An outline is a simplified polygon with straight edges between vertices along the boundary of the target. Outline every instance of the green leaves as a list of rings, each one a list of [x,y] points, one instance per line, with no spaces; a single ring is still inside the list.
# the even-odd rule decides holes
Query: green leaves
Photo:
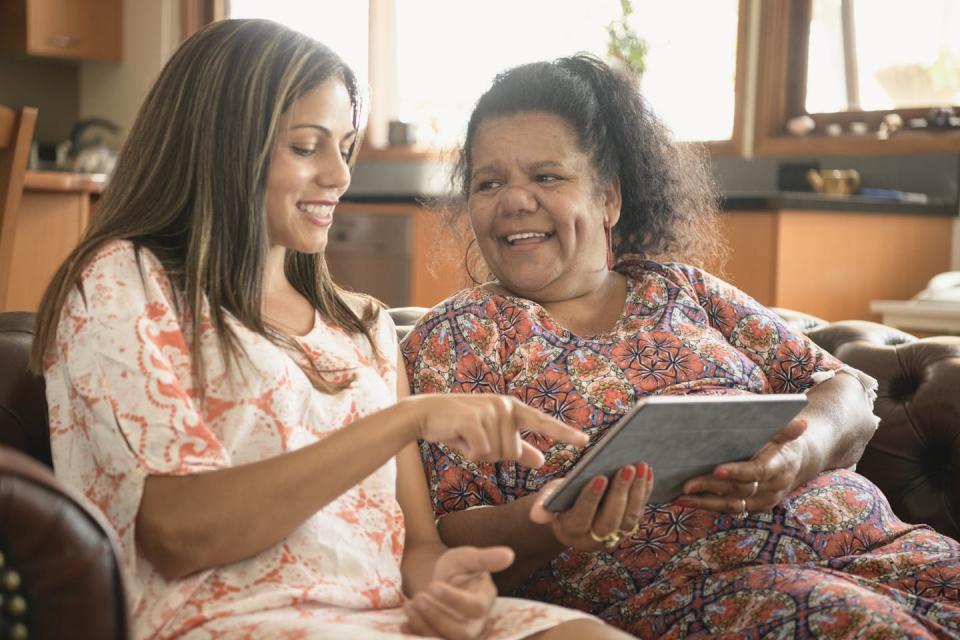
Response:
[[[608,38],[607,53],[612,60],[620,63],[639,78],[645,70],[645,59],[647,51],[647,43],[634,32],[629,24],[629,18],[633,11],[631,0],[621,0],[621,15],[620,19],[612,21],[607,25]]]

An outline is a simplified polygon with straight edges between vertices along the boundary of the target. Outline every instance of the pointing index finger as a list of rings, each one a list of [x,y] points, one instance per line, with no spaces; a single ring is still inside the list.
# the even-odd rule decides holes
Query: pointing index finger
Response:
[[[556,439],[579,447],[585,446],[590,439],[586,434],[518,401],[515,406],[514,411],[515,423],[522,425],[523,429]]]

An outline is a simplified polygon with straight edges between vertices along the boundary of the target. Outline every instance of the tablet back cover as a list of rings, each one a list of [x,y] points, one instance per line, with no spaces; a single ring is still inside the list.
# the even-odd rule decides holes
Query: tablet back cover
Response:
[[[544,504],[549,511],[563,511],[572,506],[585,483],[594,476],[604,475],[610,478],[623,466],[644,462],[654,468],[654,487],[649,504],[669,502],[682,494],[682,484],[692,477],[709,473],[719,464],[748,459],[807,405],[807,398],[801,394],[769,394],[764,395],[692,396],[653,396],[642,399],[578,463],[567,477],[567,482]]]

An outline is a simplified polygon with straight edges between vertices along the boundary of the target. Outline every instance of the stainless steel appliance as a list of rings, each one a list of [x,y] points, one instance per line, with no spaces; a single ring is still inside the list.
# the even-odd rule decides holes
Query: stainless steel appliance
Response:
[[[374,296],[389,306],[409,306],[411,297],[411,254],[413,215],[372,213],[353,211],[337,216],[329,232],[326,256],[328,267],[335,282],[342,287]]]

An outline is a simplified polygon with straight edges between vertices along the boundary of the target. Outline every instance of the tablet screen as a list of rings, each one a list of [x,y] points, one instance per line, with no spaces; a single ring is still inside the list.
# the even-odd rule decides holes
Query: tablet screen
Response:
[[[544,505],[548,511],[565,511],[574,504],[583,486],[593,477],[601,474],[610,478],[623,466],[644,462],[652,467],[655,475],[653,491],[649,503],[655,504],[668,502],[681,495],[683,483],[692,477],[710,473],[719,464],[749,459],[808,404],[804,394],[762,394],[764,395],[690,396],[651,396],[641,400],[579,461]]]

